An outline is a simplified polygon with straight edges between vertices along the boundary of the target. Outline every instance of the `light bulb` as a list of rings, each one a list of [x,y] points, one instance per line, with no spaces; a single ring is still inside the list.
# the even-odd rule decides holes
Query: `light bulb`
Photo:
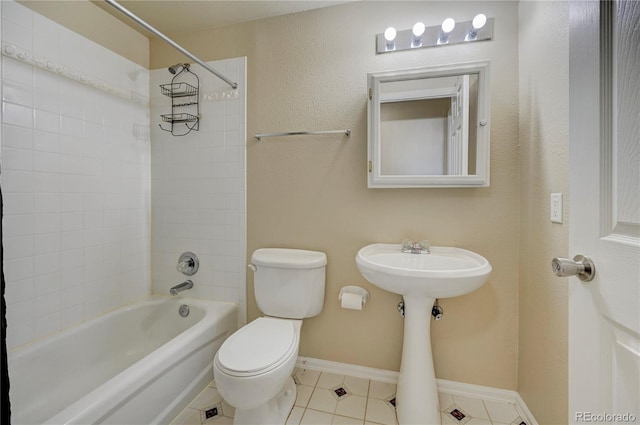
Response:
[[[391,27],[389,27],[385,30],[384,35],[384,37],[387,42],[392,42],[396,37],[396,32],[395,28]]]
[[[452,18],[448,18],[443,21],[443,22],[441,27],[443,32],[448,35],[455,27],[455,20]]]
[[[478,30],[484,27],[487,21],[486,15],[482,14],[478,14],[473,18],[472,23],[472,27],[465,37],[465,41],[473,41],[477,40]]]
[[[415,48],[422,47],[422,35],[423,35],[425,31],[425,27],[424,23],[420,22],[418,22],[413,26],[412,31],[413,35],[411,45],[411,47]]]
[[[486,24],[487,20],[487,19],[486,15],[482,14],[478,14],[473,18],[472,23],[473,28],[477,31],[478,30],[482,28]]]

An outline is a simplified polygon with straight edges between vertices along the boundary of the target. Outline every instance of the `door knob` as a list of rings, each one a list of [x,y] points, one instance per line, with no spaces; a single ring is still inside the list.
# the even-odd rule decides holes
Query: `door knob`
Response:
[[[595,273],[595,266],[590,258],[580,255],[576,255],[573,260],[565,258],[554,258],[552,261],[552,269],[555,275],[561,277],[576,276],[584,282],[588,282],[594,279]]]

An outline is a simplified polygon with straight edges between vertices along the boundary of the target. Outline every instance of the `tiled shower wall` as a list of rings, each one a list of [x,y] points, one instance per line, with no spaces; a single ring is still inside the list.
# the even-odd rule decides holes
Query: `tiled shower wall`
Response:
[[[146,295],[150,293],[149,209],[150,155],[148,104],[149,71],[12,1],[2,1],[2,52],[19,51],[42,62],[53,73],[7,55],[2,56],[2,98],[1,179],[4,201],[3,236],[8,328],[7,345],[12,348]],[[132,101],[107,92],[132,94]],[[105,91],[89,86],[87,82],[99,82]]]
[[[184,136],[174,136],[160,128],[170,129],[170,124],[161,122],[160,115],[171,113],[171,99],[161,94],[160,84],[170,83],[173,76],[167,69],[151,70],[151,132],[153,142],[151,148],[152,186],[152,276],[154,293],[167,294],[170,287],[190,278],[194,283],[194,288],[179,295],[239,303],[241,324],[246,320],[246,191],[245,187],[246,93],[246,58],[236,58],[206,63],[239,85],[238,90],[233,90],[225,83],[198,65],[192,65],[191,69],[200,78],[200,113],[202,117],[199,129]],[[195,252],[200,261],[200,270],[191,278],[176,271],[178,257],[185,251]],[[185,132],[184,124],[176,124],[176,132]],[[182,108],[180,112],[195,112],[187,108]]]

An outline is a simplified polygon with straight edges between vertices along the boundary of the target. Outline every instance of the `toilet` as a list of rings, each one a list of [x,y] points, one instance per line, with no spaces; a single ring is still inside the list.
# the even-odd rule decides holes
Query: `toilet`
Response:
[[[292,375],[297,360],[302,319],[318,315],[322,310],[324,301],[326,257],[325,253],[321,252],[294,249],[262,248],[253,253],[249,267],[254,271],[254,291],[258,308],[266,315],[249,323],[228,337],[216,354],[213,367],[216,386],[225,401],[235,408],[234,425],[262,424],[284,424],[296,398],[296,388]]]

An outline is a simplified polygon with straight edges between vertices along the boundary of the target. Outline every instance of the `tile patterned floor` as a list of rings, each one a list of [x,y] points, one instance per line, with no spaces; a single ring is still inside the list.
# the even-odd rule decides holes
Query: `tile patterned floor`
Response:
[[[294,377],[297,387],[297,399],[285,425],[396,425],[395,400],[396,385],[388,383],[313,370],[297,368],[294,372]],[[455,395],[444,393],[439,393],[440,401],[442,425],[527,425],[514,404]],[[173,425],[230,425],[233,421],[234,409],[224,401],[212,383],[174,420]]]

